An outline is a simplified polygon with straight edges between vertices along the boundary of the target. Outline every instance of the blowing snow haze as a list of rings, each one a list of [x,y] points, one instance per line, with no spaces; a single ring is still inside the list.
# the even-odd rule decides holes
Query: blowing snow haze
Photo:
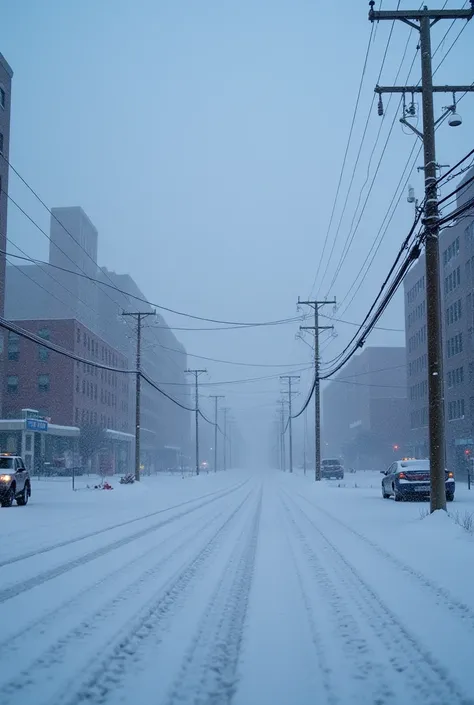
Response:
[[[0,649],[8,652],[0,703],[129,702],[137,677],[140,703],[378,703],[468,703],[473,697],[466,647],[474,605],[470,592],[472,509],[469,492],[474,454],[474,349],[473,344],[474,204],[472,2],[434,0],[425,10],[408,2],[204,1],[22,1],[0,9],[0,461],[0,500],[8,541],[0,557],[6,618]],[[400,466],[407,458],[423,461],[423,477]],[[84,650],[77,664],[73,658],[74,632],[83,636]],[[428,499],[433,516],[418,524],[419,502]],[[398,600],[425,605],[420,613],[401,609]],[[438,516],[452,499],[461,509]],[[98,622],[97,641],[87,627],[89,618]],[[77,606],[69,614],[59,595]],[[380,536],[399,536],[397,548]],[[432,547],[436,535],[444,559]]]

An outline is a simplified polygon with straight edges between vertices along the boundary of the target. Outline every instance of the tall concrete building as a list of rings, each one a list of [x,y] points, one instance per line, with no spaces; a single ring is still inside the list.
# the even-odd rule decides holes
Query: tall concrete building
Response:
[[[9,158],[11,102],[11,88],[13,72],[4,57],[0,53],[0,249],[4,252],[6,248],[8,197],[8,162]],[[0,252],[0,315],[3,316],[4,312],[5,280],[5,270],[6,262],[4,254]],[[4,337],[4,331],[0,330],[0,377],[2,376]],[[0,418],[2,410],[2,394],[0,388]]]
[[[346,463],[363,468],[383,466],[389,462],[398,451],[402,452],[406,443],[408,427],[406,421],[407,402],[406,397],[406,356],[404,347],[367,347],[362,353],[353,357],[323,391],[323,456],[341,456]]]
[[[474,268],[474,206],[450,227],[441,231],[439,247],[440,251],[442,286],[445,415],[447,464],[458,472],[465,470],[468,457],[474,455],[474,309],[473,304]],[[428,394],[425,263],[424,255],[411,270],[404,281],[406,340],[411,453],[419,457],[425,457],[429,454],[428,437]],[[474,182],[461,187],[474,177],[474,167],[466,173],[459,186],[456,203],[449,206],[448,210],[463,206],[474,197]]]

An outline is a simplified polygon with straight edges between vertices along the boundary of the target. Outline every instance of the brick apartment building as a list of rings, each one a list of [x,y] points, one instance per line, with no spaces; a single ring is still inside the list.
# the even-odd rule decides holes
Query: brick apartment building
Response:
[[[22,408],[38,409],[39,414],[57,425],[81,427],[89,425],[98,425],[103,428],[125,433],[130,433],[129,375],[102,370],[85,363],[78,362],[42,347],[9,331],[6,339],[4,388],[4,418],[20,418]],[[76,320],[23,320],[16,322],[21,327],[74,353],[78,356],[113,367],[127,368],[126,358]]]

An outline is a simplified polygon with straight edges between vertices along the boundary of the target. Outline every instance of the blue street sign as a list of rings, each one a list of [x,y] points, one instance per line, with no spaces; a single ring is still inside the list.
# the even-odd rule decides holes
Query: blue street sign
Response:
[[[27,430],[39,432],[48,432],[48,422],[44,420],[40,419],[32,418],[26,418],[25,421],[25,427]]]

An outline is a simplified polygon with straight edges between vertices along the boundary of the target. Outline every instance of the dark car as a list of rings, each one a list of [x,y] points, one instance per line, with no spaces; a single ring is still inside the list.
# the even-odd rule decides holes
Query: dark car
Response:
[[[339,459],[323,459],[321,465],[321,475],[322,479],[344,479],[344,469]]]
[[[10,507],[15,499],[19,506],[26,506],[31,495],[31,482],[29,474],[20,456],[3,453],[0,456],[0,503],[2,507]]]
[[[427,499],[430,495],[430,467],[428,459],[410,459],[396,461],[385,471],[381,471],[385,476],[382,480],[382,496],[387,499],[393,496],[396,501],[402,501],[406,499]],[[455,481],[453,472],[445,471],[446,501],[453,501],[455,492]]]

